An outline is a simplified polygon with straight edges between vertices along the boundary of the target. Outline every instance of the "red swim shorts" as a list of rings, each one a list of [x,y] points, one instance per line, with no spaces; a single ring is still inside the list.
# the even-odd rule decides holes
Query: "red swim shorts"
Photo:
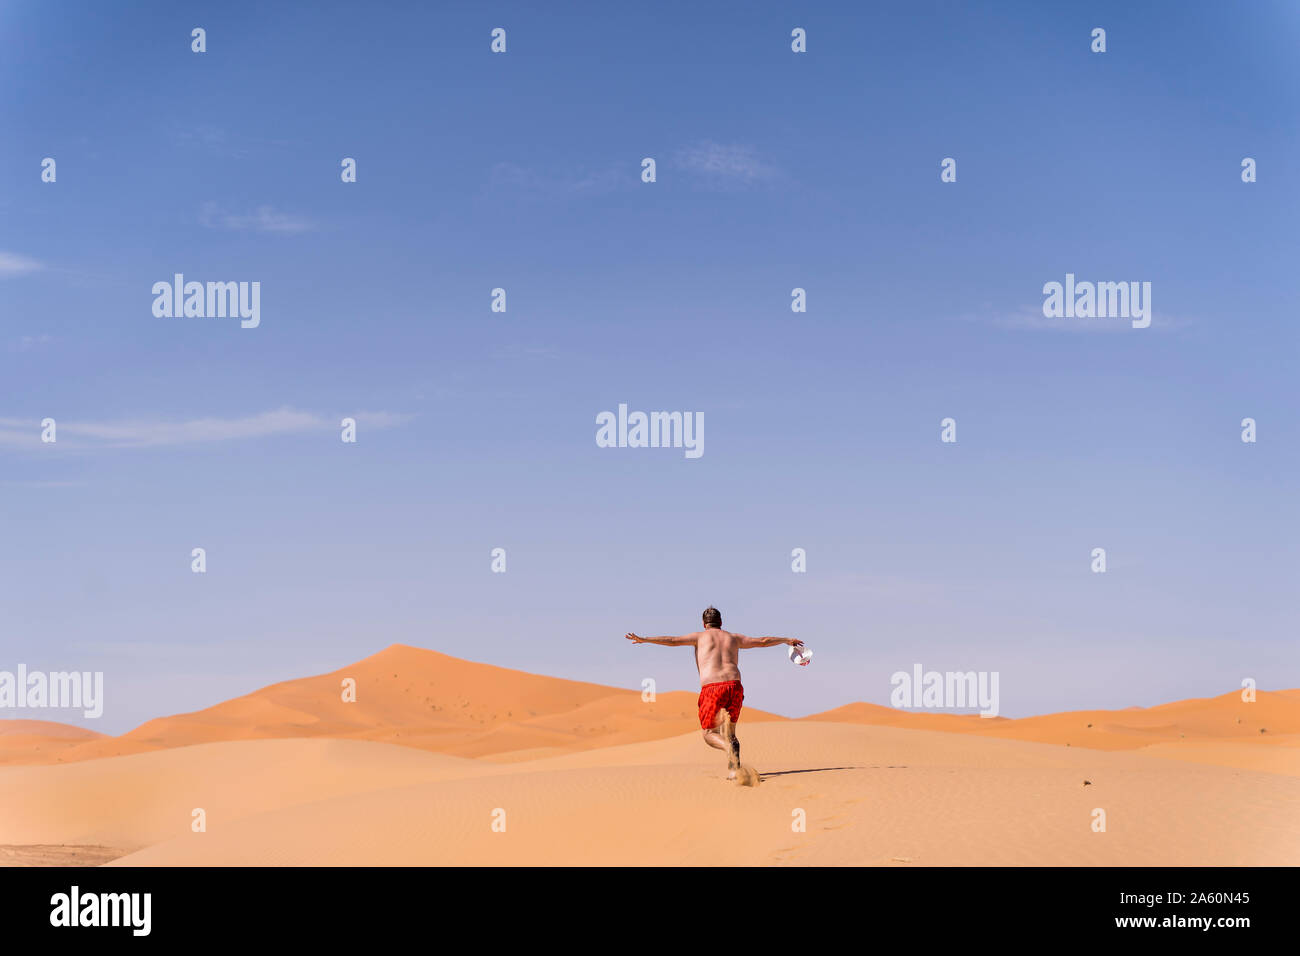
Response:
[[[714,728],[718,709],[726,709],[733,723],[738,721],[742,707],[744,692],[740,681],[733,680],[706,684],[702,687],[698,700],[698,712],[701,728],[707,730]]]

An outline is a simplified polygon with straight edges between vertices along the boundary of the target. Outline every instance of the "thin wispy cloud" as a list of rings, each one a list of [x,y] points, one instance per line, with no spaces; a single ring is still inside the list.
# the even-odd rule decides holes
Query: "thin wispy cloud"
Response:
[[[0,279],[20,276],[43,269],[44,265],[38,261],[15,253],[0,251]]]
[[[30,431],[20,431],[16,428],[24,426],[31,428],[30,423],[24,422],[17,424],[11,425],[12,420],[0,420],[0,446],[11,446],[15,447],[30,446],[39,442],[38,432]]]
[[[678,149],[673,158],[676,166],[718,185],[729,186],[751,186],[772,180],[777,174],[776,167],[758,158],[752,147],[741,145],[725,145],[710,141],[705,141]]]
[[[237,231],[253,231],[267,233],[293,234],[310,231],[315,225],[307,219],[278,211],[268,205],[264,205],[247,214],[229,212],[215,202],[207,202],[202,207],[199,221],[204,227]]]
[[[75,447],[138,448],[222,442],[318,432],[339,431],[343,415],[329,416],[284,407],[240,418],[201,418],[178,422],[139,420],[111,422],[57,422],[57,444]],[[41,444],[39,421],[0,417],[0,443],[21,446]],[[346,416],[355,419],[360,429],[382,429],[395,427],[410,420],[410,416],[383,411],[350,413]]]

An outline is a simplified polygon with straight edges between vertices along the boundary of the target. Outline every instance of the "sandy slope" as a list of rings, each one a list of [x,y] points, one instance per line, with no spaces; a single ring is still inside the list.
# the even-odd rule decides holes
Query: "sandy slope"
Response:
[[[0,738],[29,737],[38,737],[77,740],[89,740],[103,737],[103,734],[76,726],[58,722],[26,719],[0,719]]]
[[[381,741],[440,753],[510,762],[675,736],[694,724],[695,694],[667,692],[648,704],[637,691],[538,675],[459,659],[424,649],[397,644],[335,672],[276,684],[196,712],[154,719],[116,738],[45,721],[0,721],[0,765],[67,763],[221,741],[291,738],[327,738]],[[1175,743],[1241,741],[1257,754],[1246,758],[1232,748],[1162,748],[1162,755],[1268,769],[1291,765],[1271,745],[1300,734],[1300,691],[1259,692],[1256,702],[1242,703],[1239,692],[1152,707],[1105,711],[1079,711],[1016,719],[915,712],[859,702],[807,717],[804,721],[856,723],[990,736],[1097,749],[1127,749]],[[744,722],[787,719],[746,706]],[[341,683],[348,677],[356,682],[356,701],[344,702]]]
[[[0,844],[92,844],[137,848],[190,831],[193,809],[204,809],[210,829],[244,816],[339,795],[472,774],[480,763],[386,744],[325,739],[250,741],[209,744],[58,766],[0,767]]]
[[[196,712],[154,719],[116,738],[64,726],[70,732],[61,738],[46,734],[38,741],[0,736],[0,765],[69,762],[229,740],[316,737],[381,741],[448,754],[475,757],[500,755],[505,760],[598,747],[675,735],[694,720],[696,695],[683,692],[661,693],[655,702],[644,702],[639,691],[531,674],[464,660],[405,645],[393,645],[378,653],[332,673],[276,684]],[[349,677],[357,683],[354,703],[342,700],[342,681]],[[745,708],[747,722],[784,719],[752,708]]]
[[[783,722],[746,728],[746,757],[768,776],[755,790],[733,787],[720,779],[718,760],[691,735],[509,765],[480,763],[474,773],[439,767],[439,778],[343,794],[223,821],[204,834],[185,833],[120,859],[119,864],[697,864],[701,865],[816,864],[954,865],[969,864],[1300,864],[1300,779],[1145,756],[878,726]],[[1106,809],[1107,833],[1092,832],[1092,810]],[[505,810],[506,832],[492,832],[493,811]],[[807,832],[791,831],[796,810],[806,812]]]
[[[78,745],[91,741],[112,739],[102,734],[76,726],[57,722],[25,719],[0,719],[0,765],[8,763],[46,763],[58,761],[61,756]]]
[[[741,789],[722,781],[722,756],[699,741],[693,693],[670,692],[647,704],[636,691],[528,674],[397,645],[333,673],[277,684],[197,712],[153,720],[118,738],[46,721],[0,720],[0,865],[100,862],[183,864],[677,863],[696,864],[1300,864],[1300,690],[1262,692],[1248,704],[1237,693],[1146,708],[1062,713],[1014,720],[903,712],[862,702],[796,721],[746,708],[740,727],[745,759],[767,776],[759,788]],[[207,832],[190,831],[193,809],[206,811]],[[1094,807],[1107,811],[1107,832],[1091,830]],[[341,699],[343,679],[356,680],[356,703]],[[506,832],[491,830],[496,810],[505,811]],[[799,811],[807,815],[806,833],[790,828]]]
[[[1271,692],[1259,691],[1255,701],[1243,702],[1238,691],[1216,697],[1184,700],[1148,708],[1132,707],[1119,710],[1076,711],[1014,719],[901,711],[893,708],[858,702],[802,719],[918,728],[1109,750],[1131,749],[1184,742],[1262,744],[1268,746],[1300,736],[1300,696],[1293,690]],[[1207,756],[1230,751],[1208,747],[1198,751]]]

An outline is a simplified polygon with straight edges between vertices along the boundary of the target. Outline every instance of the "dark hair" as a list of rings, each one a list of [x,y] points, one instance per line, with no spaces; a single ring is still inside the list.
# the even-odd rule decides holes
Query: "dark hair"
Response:
[[[720,611],[711,606],[704,610],[703,615],[703,624],[705,628],[721,628],[722,622],[722,617]]]

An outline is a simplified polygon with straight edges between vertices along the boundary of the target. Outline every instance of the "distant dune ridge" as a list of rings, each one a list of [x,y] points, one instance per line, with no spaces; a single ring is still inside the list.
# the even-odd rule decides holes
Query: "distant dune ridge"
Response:
[[[1131,707],[1120,710],[1077,711],[1014,719],[931,713],[906,712],[883,706],[859,702],[802,718],[809,721],[861,723],[940,730],[1102,749],[1128,749],[1188,739],[1201,739],[1209,741],[1267,739],[1270,743],[1288,735],[1300,734],[1300,698],[1295,691],[1256,691],[1256,700],[1246,703],[1236,691],[1212,698],[1192,699],[1145,708]]]
[[[39,720],[19,719],[0,720],[0,737],[27,737],[86,740],[106,736],[95,731],[63,723]]]
[[[395,644],[333,673],[279,683],[193,713],[158,718],[116,738],[45,720],[0,720],[0,865],[110,860],[128,864],[574,863],[797,864],[1300,864],[1300,691],[1258,691],[1256,702],[1241,702],[1240,692],[1146,708],[1072,712],[1017,719],[903,711],[861,702],[795,720],[746,708],[740,727],[745,759],[764,776],[759,788],[741,789],[724,782],[725,758],[698,739],[694,693],[670,692],[644,703],[639,691],[525,673]],[[1091,830],[1092,812],[1100,806],[1109,816],[1106,833]],[[508,815],[505,833],[492,831],[489,815],[498,808]],[[807,832],[791,831],[792,807],[807,814]],[[207,832],[190,831],[195,807],[206,811]],[[356,702],[342,701],[343,679],[356,680]]]
[[[154,719],[116,738],[93,734],[65,725],[28,720],[21,723],[67,729],[67,733],[34,729],[42,746],[38,752],[17,739],[10,745],[0,729],[0,764],[66,762],[221,741],[313,737],[380,741],[450,754],[508,760],[672,736],[690,728],[696,712],[696,695],[686,692],[661,693],[653,703],[642,702],[640,691],[537,675],[465,660],[424,649],[398,644],[331,673],[275,684],[200,711]],[[746,707],[745,722],[785,719]],[[356,680],[356,702],[344,702],[342,680]]]

